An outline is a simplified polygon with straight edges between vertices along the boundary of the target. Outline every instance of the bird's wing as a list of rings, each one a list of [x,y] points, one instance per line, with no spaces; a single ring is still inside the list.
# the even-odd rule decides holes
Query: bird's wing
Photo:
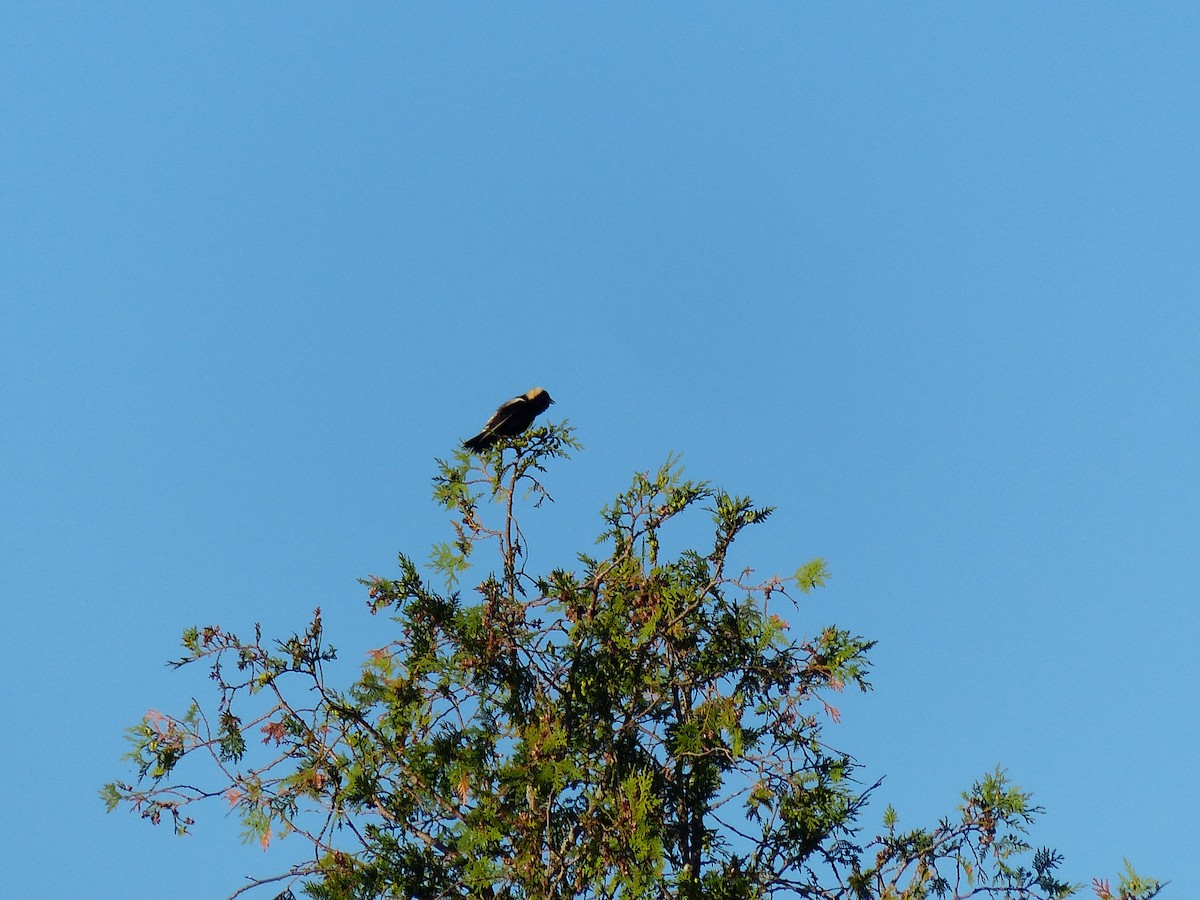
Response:
[[[501,405],[484,426],[483,432],[494,432],[501,428],[511,418],[514,413],[528,402],[524,396],[517,396]]]

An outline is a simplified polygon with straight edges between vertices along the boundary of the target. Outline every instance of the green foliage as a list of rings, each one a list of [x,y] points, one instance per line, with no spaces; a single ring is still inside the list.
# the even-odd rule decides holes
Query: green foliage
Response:
[[[257,885],[325,900],[420,898],[757,900],[767,896],[841,899],[1003,896],[1012,900],[1051,900],[1073,890],[1053,876],[1061,858],[1025,843],[1025,830],[1040,811],[998,769],[968,790],[957,818],[902,833],[889,806],[881,836],[862,836],[860,820],[872,787],[860,783],[854,758],[829,746],[825,728],[840,717],[832,699],[849,686],[867,692],[871,642],[829,624],[793,636],[796,607],[787,588],[809,593],[829,578],[823,559],[802,564],[790,579],[725,572],[730,549],[748,528],[766,522],[773,509],[684,477],[677,458],[640,475],[602,511],[601,555],[579,555],[578,565],[533,575],[518,512],[552,499],[542,481],[546,464],[580,448],[568,426],[552,423],[475,456],[460,452],[438,464],[433,499],[449,513],[453,539],[433,544],[430,579],[403,553],[395,576],[364,579],[369,611],[393,616],[384,644],[369,654],[356,681],[339,689],[324,674],[336,651],[325,643],[319,609],[305,629],[281,641],[241,638],[216,626],[186,629],[178,666],[207,665],[217,694],[211,713],[196,703],[179,718],[151,712],[128,732],[137,782],[108,784],[100,794],[109,810],[125,803],[156,824],[167,813],[181,834],[194,825],[185,808],[219,797],[239,816],[245,839],[267,846],[283,836],[307,843],[309,859]],[[712,539],[666,559],[659,537],[678,522],[708,512]],[[1130,872],[1103,900],[1148,900],[1152,884]],[[481,558],[487,561],[470,597],[456,589]]]
[[[817,588],[825,586],[829,577],[826,562],[822,559],[818,558],[808,562],[797,569],[793,577],[799,589],[804,593],[808,593]]]
[[[1161,892],[1166,885],[1154,879],[1141,876],[1135,871],[1127,858],[1124,862],[1124,871],[1118,878],[1118,886],[1114,891],[1108,879],[1093,879],[1093,889],[1099,900],[1150,900]]]

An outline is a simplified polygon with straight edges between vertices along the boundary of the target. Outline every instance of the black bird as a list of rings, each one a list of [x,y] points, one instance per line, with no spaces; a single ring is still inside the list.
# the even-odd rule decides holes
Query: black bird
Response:
[[[506,438],[515,437],[528,429],[536,417],[543,412],[554,402],[549,393],[541,387],[536,387],[502,404],[489,420],[479,434],[463,443],[465,449],[478,453],[493,446]]]

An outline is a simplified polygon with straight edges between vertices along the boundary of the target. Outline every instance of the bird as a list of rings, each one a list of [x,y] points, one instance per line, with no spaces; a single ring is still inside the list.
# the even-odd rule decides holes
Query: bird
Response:
[[[536,417],[547,409],[554,401],[546,390],[540,387],[535,387],[525,393],[503,403],[490,418],[481,432],[463,443],[465,449],[477,453],[494,446],[502,440],[520,435],[530,427]]]

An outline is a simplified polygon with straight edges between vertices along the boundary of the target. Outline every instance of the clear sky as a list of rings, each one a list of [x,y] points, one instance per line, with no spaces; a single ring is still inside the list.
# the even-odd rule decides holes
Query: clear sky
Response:
[[[557,504],[533,517],[535,563],[566,566],[600,531],[598,509],[637,472],[681,451],[688,473],[780,508],[740,551],[764,574],[825,556],[835,578],[794,616],[800,632],[832,622],[878,640],[873,695],[847,699],[829,738],[886,779],[868,825],[892,802],[905,825],[932,824],[975,778],[999,763],[1048,810],[1033,840],[1062,849],[1072,881],[1116,873],[1123,858],[1174,883],[1166,897],[1200,897],[1196,867],[1200,541],[1200,6],[1194,3],[382,4],[42,2],[0,7],[0,592],[4,613],[0,839],[10,897],[225,897],[245,874],[278,871],[300,845],[242,846],[223,808],[210,807],[189,839],[103,808],[97,789],[129,774],[121,732],[151,706],[176,711],[210,688],[201,671],[168,671],[184,626],[214,624],[284,636],[319,604],[347,663],[390,638],[387,620],[368,617],[358,576],[392,573],[398,549],[421,557],[449,532],[427,498],[434,459],[471,434],[500,401],[540,383],[587,448],[548,477]]]

